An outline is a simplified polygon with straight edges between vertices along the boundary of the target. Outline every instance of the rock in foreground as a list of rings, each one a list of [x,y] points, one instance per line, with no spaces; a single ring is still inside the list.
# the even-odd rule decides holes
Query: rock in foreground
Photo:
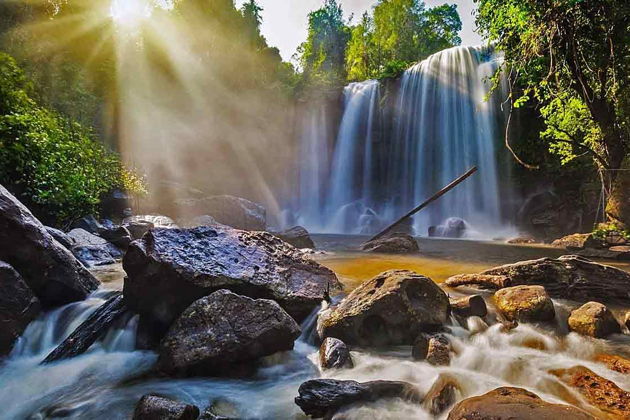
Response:
[[[489,392],[483,395],[466,399],[457,404],[449,413],[448,420],[570,420],[596,420],[593,416],[577,408],[565,405],[548,403],[530,392],[520,388],[502,387]]]
[[[144,395],[139,401],[136,406],[133,416],[133,420],[196,420],[199,416],[199,409],[195,406],[182,403],[167,398],[151,395]]]
[[[304,413],[314,418],[331,418],[338,410],[351,404],[371,402],[386,398],[400,398],[406,401],[417,403],[422,402],[422,397],[417,389],[412,385],[405,382],[387,381],[377,381],[362,383],[330,379],[315,379],[303,383],[298,390],[299,395],[295,399],[296,404],[301,408]]]
[[[213,226],[190,229],[154,229],[145,234],[142,239],[132,243],[123,260],[123,265],[128,276],[125,280],[124,294],[129,307],[135,310],[159,331],[165,331],[174,319],[194,301],[219,289],[226,289],[254,298],[265,298],[275,300],[292,316],[299,321],[306,317],[323,300],[328,298],[329,288],[338,286],[337,278],[332,271],[309,259],[300,251],[268,233],[240,231],[223,226]]]
[[[349,294],[322,322],[322,333],[324,337],[336,337],[351,345],[382,345],[411,344],[420,332],[437,330],[448,320],[449,302],[447,295],[430,279],[411,271],[401,270],[392,270],[383,273],[364,283]]]
[[[555,312],[552,300],[546,292],[544,287],[540,286],[517,286],[501,289],[495,293],[494,297],[497,309],[502,316],[508,321],[529,322],[541,322],[552,321],[555,317]]]
[[[404,233],[396,233],[371,241],[367,242],[361,246],[361,250],[368,252],[397,254],[414,253],[419,252],[419,247],[417,242],[411,235]]]
[[[85,299],[88,295],[98,287],[99,283],[71,253],[51,236],[43,225],[33,216],[31,212],[3,187],[0,185],[0,259],[11,265],[23,278],[26,283],[45,306],[56,306],[71,302]]]
[[[235,294],[226,290],[220,290],[193,303],[174,323],[160,344],[158,366],[164,372],[177,375],[221,375],[233,373],[234,368],[239,368],[262,357],[278,352],[292,349],[294,341],[300,334],[300,329],[296,322],[275,302],[264,299],[256,300]]]
[[[596,302],[588,302],[579,308],[571,312],[568,322],[570,330],[580,334],[597,338],[604,338],[612,334],[617,334],[622,332],[619,324],[610,310],[603,304]]]

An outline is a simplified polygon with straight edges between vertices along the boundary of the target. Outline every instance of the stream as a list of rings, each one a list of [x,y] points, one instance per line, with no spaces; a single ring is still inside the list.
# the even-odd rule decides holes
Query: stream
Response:
[[[411,359],[411,348],[406,346],[352,351],[355,369],[320,372],[317,361],[317,347],[310,341],[318,314],[314,313],[301,325],[303,332],[292,351],[277,354],[263,359],[255,377],[245,379],[199,378],[174,379],[159,376],[151,371],[157,356],[152,352],[134,350],[137,316],[123,316],[110,331],[83,356],[46,365],[38,364],[107,298],[109,291],[122,288],[123,271],[119,265],[100,269],[96,273],[104,283],[88,300],[70,304],[44,314],[29,326],[9,357],[0,368],[0,419],[129,419],[138,400],[149,392],[194,404],[203,409],[215,400],[227,400],[237,406],[243,419],[306,419],[293,400],[301,383],[317,376],[361,381],[380,380],[400,380],[415,384],[422,393],[426,392],[439,375],[446,374],[456,379],[462,388],[458,399],[487,392],[500,386],[518,386],[534,392],[547,401],[569,403],[580,400],[580,396],[560,382],[549,370],[583,365],[626,389],[630,389],[630,375],[615,372],[591,360],[602,352],[630,357],[630,335],[617,335],[608,340],[597,340],[567,333],[567,327],[561,324],[544,327],[522,324],[508,333],[502,332],[500,324],[489,326],[479,318],[469,318],[466,325],[459,325],[454,319],[449,335],[456,354],[448,367],[438,367]],[[360,283],[385,270],[396,268],[411,269],[441,282],[450,275],[477,271],[501,264],[546,256],[556,257],[564,252],[543,246],[516,246],[487,242],[419,239],[421,254],[417,256],[368,255],[350,251],[365,238],[336,235],[313,235],[319,249],[327,249],[326,253],[313,255],[319,262],[335,270],[348,292]],[[364,405],[344,413],[344,419],[430,419],[435,418],[419,406],[392,400]],[[554,300],[558,319],[565,319],[576,303]],[[621,268],[630,270],[630,264],[616,264]],[[623,312],[629,308],[612,308]]]

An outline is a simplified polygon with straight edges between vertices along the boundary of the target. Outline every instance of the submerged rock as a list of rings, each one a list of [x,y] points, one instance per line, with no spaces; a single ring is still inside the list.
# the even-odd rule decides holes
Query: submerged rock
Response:
[[[580,334],[597,338],[604,338],[612,334],[617,334],[622,332],[619,324],[610,310],[603,304],[596,302],[588,302],[576,310],[572,311],[568,319],[568,324],[570,330]]]
[[[214,218],[218,223],[242,230],[257,231],[265,230],[266,226],[266,211],[264,207],[247,199],[226,195],[200,198],[178,200],[176,204],[179,214],[183,217],[189,219],[203,215],[208,215]]]
[[[267,299],[253,299],[235,294],[226,290],[220,290],[191,304],[173,324],[160,344],[158,366],[161,371],[171,374],[190,376],[197,375],[222,375],[229,374],[264,356],[278,352],[292,349],[294,341],[300,334],[300,329],[296,322],[275,302]]]
[[[222,399],[218,399],[214,401],[207,407],[199,418],[199,420],[237,420],[241,419],[239,411],[235,404],[228,400]]]
[[[300,226],[296,226],[281,232],[271,232],[276,236],[288,243],[300,249],[308,248],[310,249],[314,249],[315,245],[309,234],[309,232],[304,228]]]
[[[622,389],[613,382],[606,379],[598,375],[586,367],[581,366],[577,366],[569,369],[563,369],[553,370],[549,372],[556,376],[563,382],[578,391],[588,403],[597,408],[603,413],[603,418],[622,419],[626,419],[630,418],[630,393]]]
[[[377,381],[361,383],[353,381],[346,381],[331,379],[315,379],[303,383],[299,388],[295,402],[302,410],[306,414],[314,418],[332,418],[335,412],[351,404],[372,402],[387,398],[400,398],[409,402],[418,403],[422,402],[422,397],[417,389],[409,383],[392,381]]]
[[[353,368],[354,366],[349,350],[344,342],[336,338],[328,337],[323,342],[319,350],[319,357],[321,369],[332,369]]]
[[[545,258],[505,265],[482,272],[481,275],[503,276],[508,279],[510,285],[542,285],[551,297],[586,302],[595,299],[602,302],[614,302],[630,304],[630,273],[624,271],[611,266],[604,265],[576,256],[564,256],[557,259]],[[474,285],[473,276],[467,285]],[[450,288],[453,284],[447,280],[447,284]]]
[[[552,321],[555,317],[555,312],[552,300],[546,292],[544,287],[540,286],[517,286],[501,289],[495,293],[494,297],[497,309],[502,316],[508,321],[529,322],[541,322]]]
[[[419,252],[419,247],[417,242],[411,235],[404,233],[394,233],[372,241],[367,242],[361,246],[361,250],[368,252],[387,253],[399,254]]]
[[[449,413],[448,420],[554,420],[596,420],[593,416],[584,411],[571,406],[546,402],[535,394],[521,388],[501,387],[480,396],[468,398],[458,403]]]
[[[128,276],[124,284],[124,295],[129,306],[142,315],[146,322],[154,326],[157,333],[164,332],[175,318],[194,301],[219,289],[228,289],[240,294],[255,298],[266,298],[275,300],[292,316],[299,321],[303,319],[328,296],[330,288],[338,287],[339,283],[333,272],[307,257],[300,251],[268,233],[241,231],[222,226],[188,229],[155,229],[145,234],[143,238],[132,243],[123,260],[123,266]]]
[[[432,280],[411,271],[401,270],[392,270],[383,273],[364,283],[349,294],[322,322],[321,329],[324,337],[336,337],[349,344],[364,345],[412,344],[419,332],[439,329],[448,320],[449,304],[447,295]]]
[[[55,306],[84,299],[99,286],[99,282],[89,272],[72,254],[50,235],[46,229],[32,214],[29,210],[4,188],[0,185],[0,259],[11,265],[22,277],[26,283],[45,306]]]
[[[40,302],[19,274],[14,268],[0,260],[0,357],[9,354],[16,341],[21,335],[31,321],[37,317],[41,309]]]
[[[133,420],[196,420],[199,416],[199,411],[198,407],[179,402],[163,397],[152,395],[145,395],[140,399],[135,408],[133,416]]]

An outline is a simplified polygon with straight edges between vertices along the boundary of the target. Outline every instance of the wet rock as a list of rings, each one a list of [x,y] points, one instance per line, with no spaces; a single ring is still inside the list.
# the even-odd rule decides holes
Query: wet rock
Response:
[[[457,379],[446,374],[440,374],[430,389],[425,396],[423,406],[429,413],[435,416],[438,416],[444,412],[456,402],[458,397],[461,393],[461,389]]]
[[[299,249],[309,248],[310,249],[314,249],[315,245],[310,236],[308,231],[304,228],[300,226],[297,226],[281,232],[274,232],[273,234],[288,243]]]
[[[70,250],[74,244],[74,241],[65,233],[58,229],[46,226],[47,232],[56,240],[67,249]]]
[[[155,225],[148,221],[139,220],[137,221],[132,221],[125,224],[124,227],[127,229],[131,236],[132,240],[141,239],[144,235],[147,232],[155,227]]]
[[[577,408],[571,406],[546,402],[535,394],[521,388],[501,387],[480,396],[468,398],[460,402],[450,411],[447,420],[576,420],[596,420],[593,416]]]
[[[351,404],[373,402],[380,399],[393,398],[400,398],[411,403],[418,403],[422,402],[422,397],[414,386],[406,382],[386,381],[377,381],[362,383],[330,379],[315,379],[303,383],[299,388],[295,402],[302,410],[306,414],[314,418],[332,418],[335,412]]]
[[[508,244],[534,244],[538,242],[537,240],[531,237],[523,236],[522,237],[518,237],[512,238],[508,240],[507,241]]]
[[[325,339],[320,347],[319,352],[320,366],[324,369],[334,369],[353,368],[354,366],[349,350],[344,342],[335,338],[329,337]]]
[[[571,387],[576,389],[588,403],[597,408],[605,415],[600,417],[606,417],[614,419],[626,419],[630,418],[630,393],[622,389],[613,382],[602,377],[585,367],[581,366],[577,366],[569,369],[563,369],[553,370],[550,372],[556,376],[563,382]]]
[[[502,316],[508,321],[529,322],[541,322],[552,321],[555,317],[555,312],[552,300],[546,292],[544,287],[540,286],[516,286],[499,290],[495,293],[494,297],[497,309]]]
[[[500,332],[504,333],[508,333],[513,330],[517,328],[519,325],[517,321],[511,320],[501,320],[500,323],[501,323]]]
[[[595,357],[595,361],[602,363],[606,365],[608,369],[621,373],[630,374],[630,360],[616,355],[600,354]]]
[[[115,246],[103,238],[90,233],[80,228],[75,228],[68,233],[68,236],[75,242],[71,252],[87,267],[101,266],[115,263],[118,259],[122,258],[122,252]]]
[[[188,376],[195,375],[223,375],[265,356],[278,352],[292,349],[294,341],[300,334],[300,329],[296,322],[275,302],[267,299],[253,299],[235,294],[226,290],[220,290],[191,304],[173,324],[160,344],[158,366],[161,371],[171,374]]]
[[[451,356],[450,357],[451,347],[449,339],[444,334],[435,334],[437,335],[430,336],[428,340],[428,345],[426,359],[427,362],[435,366],[447,366],[450,364]]]
[[[456,238],[460,238],[464,237],[468,229],[468,225],[462,218],[453,217],[446,220],[443,225],[435,226],[430,227],[428,231],[429,237]]]
[[[97,288],[99,283],[71,253],[52,237],[41,223],[33,216],[29,210],[4,188],[0,185],[0,259],[14,267],[19,273],[44,306],[54,306],[85,299],[87,295]]]
[[[104,228],[93,215],[89,215],[82,218],[72,223],[71,229],[81,229],[88,232],[96,235]]]
[[[218,223],[242,230],[255,231],[261,231],[266,229],[266,211],[264,207],[247,199],[226,195],[202,198],[186,199],[176,201],[178,212],[182,217],[191,219],[197,216],[208,215],[214,218]]]
[[[462,286],[468,286],[477,287],[483,289],[496,290],[512,286],[511,280],[507,276],[501,275],[473,274],[462,274],[449,277],[444,284],[448,287],[454,288]]]
[[[178,227],[174,220],[166,216],[160,215],[136,215],[123,219],[122,225],[126,227],[131,224],[136,223],[150,224],[154,227],[169,228],[176,228]]]
[[[570,330],[580,334],[597,338],[604,338],[612,334],[617,334],[622,332],[619,324],[610,310],[603,304],[596,302],[588,302],[576,310],[572,311],[568,319],[568,324]]]
[[[590,233],[577,233],[575,234],[569,235],[555,240],[552,242],[552,246],[564,248],[572,251],[581,250],[588,248],[604,248],[604,241],[597,239]]]
[[[123,266],[128,276],[124,284],[124,294],[130,308],[141,314],[149,324],[154,324],[156,331],[164,331],[178,315],[194,301],[219,289],[228,289],[240,294],[256,298],[266,298],[275,300],[296,320],[301,321],[328,296],[330,287],[338,287],[339,283],[333,272],[307,257],[300,251],[266,232],[248,232],[236,230],[225,226],[214,226],[189,229],[155,229],[150,231],[140,240],[132,242],[123,260]]]
[[[153,395],[145,395],[140,399],[135,408],[133,416],[133,420],[196,420],[199,416],[199,409],[195,406],[179,402],[166,398]]]
[[[228,400],[222,399],[214,400],[211,405],[207,407],[199,418],[199,420],[239,420],[241,417],[238,409],[235,404]]]
[[[368,252],[387,253],[397,254],[414,253],[419,252],[419,247],[417,242],[411,235],[403,233],[396,233],[371,241],[367,242],[361,246],[361,250]]]
[[[511,285],[542,285],[551,297],[585,302],[593,300],[597,300],[605,303],[612,302],[630,304],[630,273],[624,271],[611,266],[601,264],[576,256],[564,256],[557,259],[545,258],[506,265],[482,272],[481,275],[491,275],[504,276],[510,279]]]
[[[131,234],[127,228],[123,226],[118,226],[107,229],[104,229],[99,232],[99,235],[104,239],[112,244],[122,250],[126,250],[131,242],[132,240]]]
[[[37,317],[41,310],[40,302],[19,274],[14,268],[0,260],[0,326],[0,357],[9,354],[16,341],[21,335],[31,321]]]
[[[466,318],[476,316],[483,318],[487,315],[487,306],[485,301],[481,295],[472,295],[458,298],[450,299],[450,304],[451,310],[455,315]]]
[[[383,273],[364,283],[349,294],[323,321],[321,326],[323,337],[336,337],[351,345],[381,345],[412,344],[419,332],[437,330],[448,320],[449,303],[447,295],[430,279],[411,271],[401,270],[392,270]]]
[[[82,323],[54,350],[48,355],[42,363],[44,364],[77,356],[86,352],[93,343],[106,333],[116,320],[126,312],[126,309],[121,292],[113,292],[109,298],[93,313]]]

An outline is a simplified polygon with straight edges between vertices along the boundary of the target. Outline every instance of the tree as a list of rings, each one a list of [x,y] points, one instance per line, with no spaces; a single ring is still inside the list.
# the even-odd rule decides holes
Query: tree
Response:
[[[360,23],[354,26],[351,30],[351,37],[347,48],[346,57],[347,78],[354,81],[361,80],[366,80],[377,76],[376,69],[377,69],[378,55],[379,50],[375,48],[373,38],[373,21],[367,12],[365,12]]]

